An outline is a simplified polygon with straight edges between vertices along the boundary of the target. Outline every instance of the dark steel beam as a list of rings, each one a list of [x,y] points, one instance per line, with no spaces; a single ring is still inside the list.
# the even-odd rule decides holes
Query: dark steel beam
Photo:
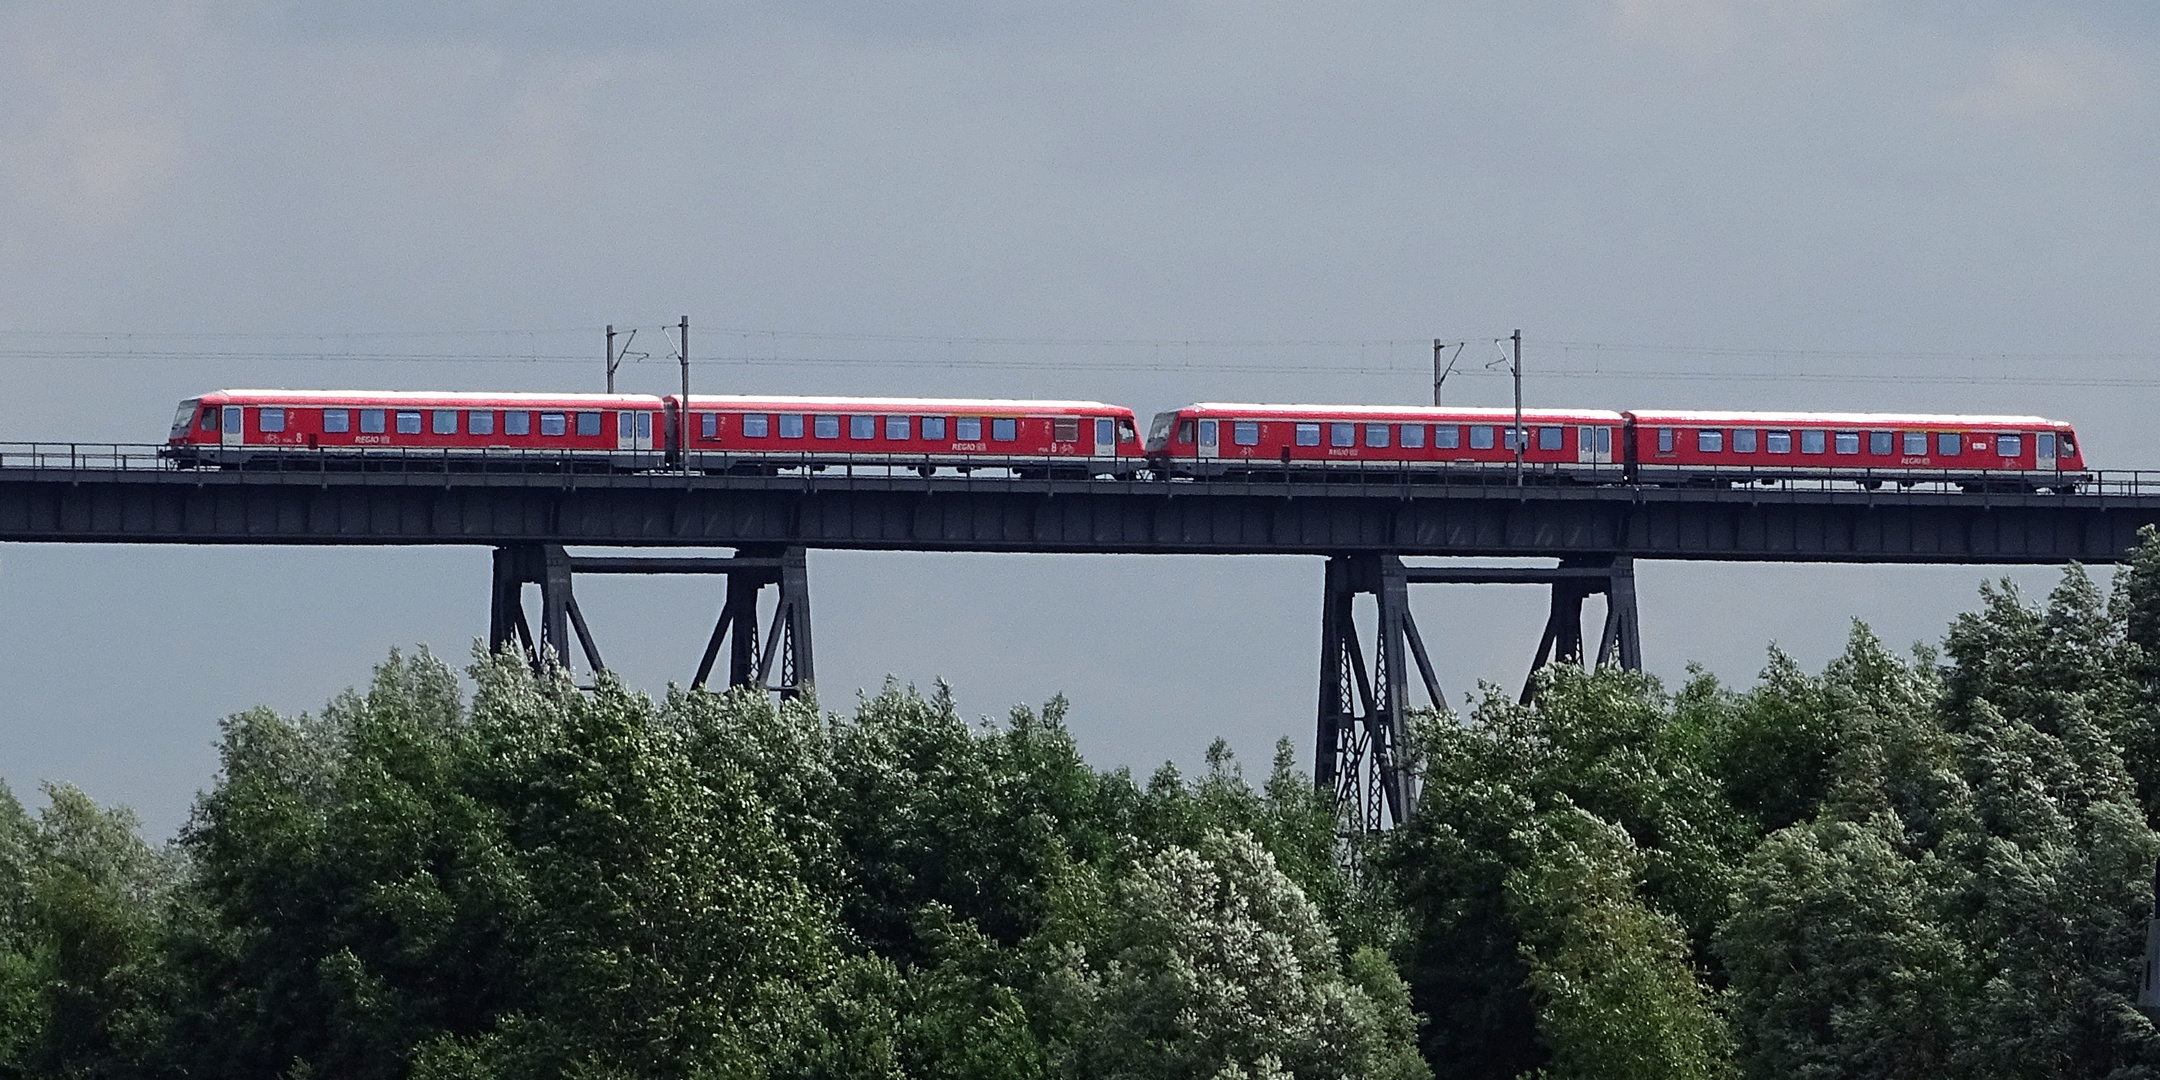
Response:
[[[874,550],[1271,554],[1397,553],[1408,556],[1610,556],[1689,560],[1876,563],[2033,564],[2115,561],[2133,544],[2138,526],[2160,522],[2160,495],[1959,494],[1934,492],[1492,487],[1403,484],[1106,481],[836,476],[708,477],[608,475],[297,473],[0,468],[0,542],[357,545],[426,544],[844,548]]]

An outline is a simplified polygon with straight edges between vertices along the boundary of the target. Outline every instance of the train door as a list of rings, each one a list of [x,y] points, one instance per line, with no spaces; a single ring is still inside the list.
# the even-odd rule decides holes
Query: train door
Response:
[[[243,418],[243,408],[238,406],[223,406],[221,417],[221,444],[228,446],[238,446],[244,443]]]
[[[1198,424],[1198,457],[1205,459],[1218,458],[1220,454],[1219,443],[1219,421],[1212,419],[1201,419]]]
[[[1577,461],[1583,464],[1609,464],[1613,462],[1613,428],[1609,426],[1578,426],[1577,431]]]
[[[1093,421],[1094,439],[1093,456],[1109,457],[1116,455],[1116,424],[1112,418],[1098,418]]]
[[[2057,470],[2056,435],[2051,432],[2041,432],[2034,435],[2036,454],[2036,469],[2042,471],[2053,471]]]
[[[653,446],[653,413],[646,411],[619,411],[617,415],[618,450],[651,450]]]

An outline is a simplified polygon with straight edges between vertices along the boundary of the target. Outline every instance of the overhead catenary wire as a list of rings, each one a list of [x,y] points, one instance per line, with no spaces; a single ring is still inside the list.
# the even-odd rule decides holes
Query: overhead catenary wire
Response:
[[[1093,351],[1085,365],[1099,371],[1405,376],[1422,368],[1393,359],[1408,339],[1035,338],[721,328],[709,333],[740,346],[757,339],[756,351],[723,348],[701,363],[753,367],[920,367],[1018,371],[1070,369],[1071,356],[952,356],[949,347],[1057,349]],[[1695,382],[1981,385],[2049,385],[2088,388],[2160,388],[2160,377],[2067,372],[2058,365],[2068,362],[2148,362],[2160,360],[2160,353],[2023,353],[1665,345],[1558,340],[1540,345],[1561,357],[1540,370],[1539,379]],[[266,331],[138,333],[100,331],[0,330],[0,360],[77,362],[268,363],[302,360],[344,364],[585,364],[591,354],[568,340],[560,351],[540,348],[539,338],[593,334],[591,327],[536,330],[288,332]],[[2006,372],[1923,370],[1871,371],[1710,369],[1669,361],[1689,357],[1711,359],[1814,360],[1813,369],[1840,361],[2049,365],[2045,370]],[[1224,356],[1174,360],[1165,352],[1352,350],[1361,358],[1335,362],[1325,357],[1263,361]],[[841,344],[945,345],[939,354],[863,355],[852,349],[780,350],[781,341]],[[445,339],[467,342],[488,336],[506,341],[502,349],[329,347],[330,342],[367,343]],[[1478,379],[1508,376],[1496,365],[1451,370],[1451,376]],[[1569,353],[1596,357],[1590,365],[1566,363]],[[635,365],[649,356],[633,352],[623,359]],[[1431,341],[1418,339],[1417,356]],[[1114,354],[1145,351],[1145,357]]]

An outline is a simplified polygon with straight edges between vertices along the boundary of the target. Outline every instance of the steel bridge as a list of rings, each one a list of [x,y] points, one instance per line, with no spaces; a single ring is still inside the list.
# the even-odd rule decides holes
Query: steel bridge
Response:
[[[1371,468],[1332,469],[1268,481],[1022,478],[1007,471],[925,476],[909,465],[788,470],[758,475],[581,472],[546,454],[493,459],[485,469],[446,455],[414,453],[355,470],[314,454],[281,455],[270,468],[223,471],[172,468],[150,445],[0,444],[0,542],[271,545],[471,545],[495,549],[489,642],[600,669],[605,662],[574,598],[578,574],[723,574],[726,597],[693,684],[706,684],[725,650],[728,683],[793,695],[815,683],[806,554],[810,548],[900,551],[1310,555],[1324,557],[1315,771],[1355,828],[1404,821],[1416,799],[1415,777],[1403,762],[1412,670],[1429,703],[1443,698],[1407,601],[1409,585],[1429,583],[1535,584],[1550,588],[1550,614],[1533,664],[1596,662],[1640,669],[1634,566],[1636,559],[1858,563],[2044,564],[2119,560],[2144,524],[2160,523],[2160,474],[2093,474],[2072,494],[1964,490],[1937,484],[1771,481],[1737,471],[1715,486],[1672,488],[1521,483],[1504,470],[1471,480]],[[568,548],[730,548],[733,557],[570,555]],[[1404,557],[1553,558],[1545,567],[1405,564]],[[1581,628],[1585,600],[1603,593],[1607,612],[1593,653]],[[1372,597],[1371,633],[1361,633],[1354,614],[1358,597]],[[526,586],[539,586],[538,624],[527,617]],[[767,622],[760,601],[768,587],[778,594]]]

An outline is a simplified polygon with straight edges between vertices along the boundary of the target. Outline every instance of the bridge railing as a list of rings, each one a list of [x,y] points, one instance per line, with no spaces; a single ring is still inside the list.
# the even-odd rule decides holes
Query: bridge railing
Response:
[[[1272,463],[1206,462],[1208,468],[1249,468],[1247,472],[1211,477],[1155,477],[1134,459],[1090,458],[1070,455],[971,457],[960,467],[948,457],[894,457],[876,461],[849,461],[805,453],[707,460],[713,471],[690,474],[693,481],[724,483],[729,475],[799,479],[812,486],[821,478],[881,479],[902,485],[934,480],[938,488],[977,486],[1008,490],[1020,481],[1116,481],[1154,487],[1199,484],[1214,490],[1309,490],[1315,487],[1420,491],[1581,488],[1598,484],[1571,478],[1573,466],[1529,465],[1519,474],[1511,465],[1433,467],[1347,461],[1280,467]],[[1763,494],[1866,491],[1885,496],[1905,494],[2074,494],[2084,496],[2160,496],[2160,471],[2123,470],[2046,473],[1973,469],[1917,478],[1907,469],[1850,469],[1831,474],[1727,466],[1689,468],[1684,476],[1648,478],[1637,487],[1646,492],[1687,488],[1742,490]],[[296,448],[254,452],[239,470],[242,474],[330,476],[516,474],[559,476],[582,485],[607,479],[616,461],[636,459],[644,466],[630,474],[647,478],[683,475],[677,467],[661,465],[655,451],[470,450],[390,448],[355,453]],[[0,442],[0,473],[28,471],[85,475],[227,471],[216,465],[175,461],[164,444],[61,442]],[[1609,484],[1618,484],[1618,466],[1602,466],[1613,471]]]

